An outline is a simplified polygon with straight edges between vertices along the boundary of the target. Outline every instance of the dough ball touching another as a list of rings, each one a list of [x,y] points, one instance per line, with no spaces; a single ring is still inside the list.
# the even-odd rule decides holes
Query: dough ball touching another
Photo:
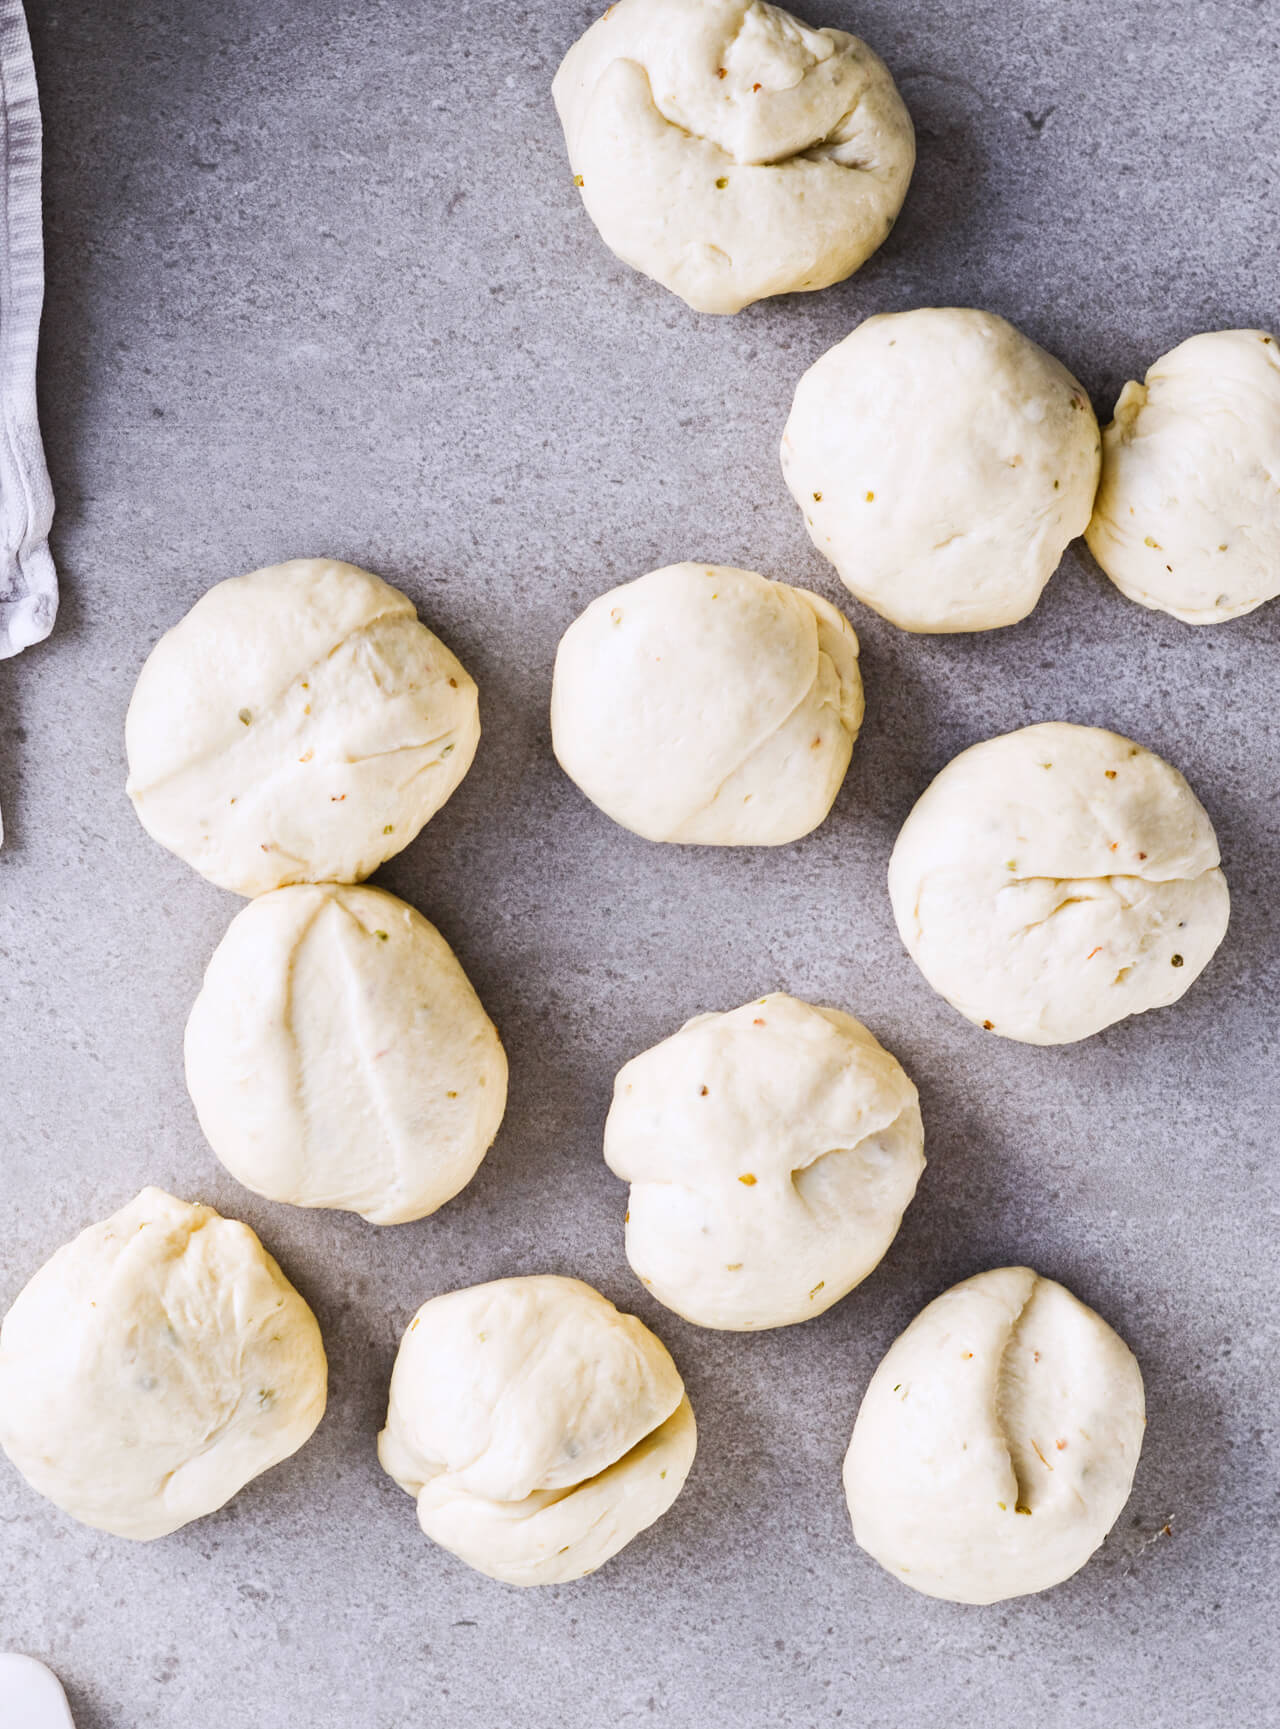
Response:
[[[1103,438],[1102,478],[1086,539],[1099,565],[1127,598],[1192,624],[1212,624],[1245,614],[1280,594],[1280,342],[1264,330],[1227,330],[1193,336],[1153,363],[1142,382],[1126,382]]]
[[[359,881],[407,845],[454,791],[473,760],[480,734],[476,686],[451,652],[418,620],[411,600],[372,574],[334,560],[300,559],[219,583],[155,645],[137,682],[126,721],[130,798],[147,833],[217,885],[249,897],[296,881]]]
[[[658,1300],[701,1327],[746,1330],[790,1325],[824,1312],[875,1269],[894,1237],[925,1165],[918,1092],[897,1061],[851,1016],[776,992],[728,1013],[702,1015],[625,1065],[617,1077],[604,1140],[604,1159],[630,1185],[625,1241],[631,1267]]]
[[[315,1316],[249,1227],[149,1187],[126,1206],[58,1251],[20,1293],[0,1328],[0,1446],[33,1488],[84,1524],[137,1541],[158,1538],[223,1506],[246,1483],[299,1450],[318,1425],[326,1405],[326,1360]]]
[[[498,1131],[507,1098],[507,1063],[499,1036],[447,942],[423,916],[393,895],[371,887],[323,884],[290,886],[257,898],[235,918],[212,958],[185,1032],[187,1085],[206,1137],[225,1167],[248,1188],[278,1201],[355,1211],[376,1224],[392,1224],[426,1217],[458,1193],[471,1179]]]
[[[1128,1499],[1144,1436],[1145,1408],[1142,1375],[1133,1354],[1109,1325],[1060,1285],[1024,1267],[1007,1267],[970,1277],[929,1304],[894,1343],[875,1372],[861,1405],[844,1465],[844,1483],[856,1542],[888,1571],[926,1596],[983,1605],[1053,1587],[1079,1570],[1104,1540]]]
[[[889,892],[902,941],[932,987],[972,1022],[1004,1037],[1047,1046],[1082,1039],[1132,1014],[1171,1004],[1183,995],[1208,963],[1226,932],[1230,902],[1211,820],[1181,774],[1142,745],[1100,728],[1046,722],[977,744],[953,759],[918,800],[898,836],[889,865]]]
[[[619,0],[571,47],[552,84],[575,183],[603,240],[619,258],[676,293],[697,312],[732,314],[762,297],[826,287],[853,273],[887,238],[905,197],[916,155],[911,119],[886,67],[863,41],[838,29],[813,29],[785,11],[757,0]]]
[[[650,1330],[577,1279],[546,1275],[505,1279],[448,1293],[423,1304],[404,1335],[393,1371],[387,1420],[377,1446],[382,1467],[415,1500],[424,1533],[481,1573],[514,1585],[561,1584],[594,1571],[668,1510],[680,1492],[694,1458],[697,1430],[680,1375],[664,1346]]]
[[[714,845],[781,845],[805,835],[824,821],[844,777],[864,711],[857,638],[842,614],[819,596],[739,569],[684,563],[651,572],[594,600],[565,633],[557,652],[551,706],[552,744],[560,764],[585,795],[617,823],[649,840]]]
[[[927,308],[870,317],[808,369],[797,388],[781,447],[783,475],[816,545],[857,598],[900,627],[920,634],[977,631],[1012,625],[1031,613],[1069,543],[1089,522],[1099,471],[1099,430],[1086,392],[1062,364],[998,315],[967,308]]]

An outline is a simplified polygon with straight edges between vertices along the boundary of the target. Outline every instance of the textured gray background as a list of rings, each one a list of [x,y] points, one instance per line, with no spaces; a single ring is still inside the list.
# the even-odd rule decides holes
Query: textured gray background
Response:
[[[645,845],[591,810],[554,767],[545,716],[554,643],[577,609],[602,588],[682,556],[744,564],[842,596],[783,489],[775,447],[798,373],[863,315],[923,303],[985,305],[1009,316],[1066,360],[1107,413],[1122,380],[1201,327],[1280,323],[1277,3],[834,0],[810,17],[859,29],[896,71],[921,135],[917,179],[890,243],[851,283],[724,320],[696,316],[604,252],[572,191],[547,87],[591,8],[403,1],[31,0],[46,119],[48,276],[41,387],[65,602],[55,638],[0,670],[0,790],[9,834],[0,857],[0,1307],[61,1242],[153,1180],[251,1221],[317,1309],[332,1361],[332,1404],[314,1441],[219,1514],[149,1547],[92,1534],[37,1499],[0,1460],[0,1643],[42,1655],[65,1676],[81,1729],[607,1726],[1170,1726],[1276,1724],[1276,1206],[1280,605],[1201,633],[1127,604],[1075,548],[1029,622],[974,638],[911,639],[848,603],[863,642],[869,717],[845,788],[822,830],[785,851],[722,853]],[[434,1220],[379,1232],[355,1218],[274,1207],[239,1190],[206,1150],[181,1084],[181,1030],[205,961],[237,905],[148,841],[123,798],[123,712],[154,638],[222,577],[302,552],[347,556],[403,585],[480,681],[485,734],[475,768],[446,810],[381,879],[441,924],[496,1019],[513,1061],[507,1125],[475,1183]],[[932,996],[895,939],[883,879],[895,829],[933,772],[968,742],[1042,717],[1108,723],[1154,746],[1186,771],[1216,820],[1235,903],[1226,946],[1185,1002],[1072,1048],[1040,1051],[985,1038]],[[931,1164],[900,1236],[878,1273],[822,1320],[757,1338],[696,1331],[648,1301],[622,1256],[623,1192],[598,1155],[614,1070],[689,1014],[778,987],[851,1008],[900,1056],[921,1087]],[[1132,1501],[1099,1558],[1052,1594],[978,1611],[922,1599],[880,1571],[850,1540],[838,1468],[862,1388],[886,1346],[922,1303],[967,1273],[1020,1258],[1065,1281],[1124,1331],[1146,1374],[1151,1426]],[[522,1594],[492,1584],[429,1545],[372,1450],[398,1334],[419,1301],[448,1287],[532,1269],[579,1272],[659,1328],[686,1374],[702,1432],[695,1472],[673,1512],[594,1579]]]

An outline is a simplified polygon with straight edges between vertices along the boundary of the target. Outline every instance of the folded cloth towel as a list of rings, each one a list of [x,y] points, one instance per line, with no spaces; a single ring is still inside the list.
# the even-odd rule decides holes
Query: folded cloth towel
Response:
[[[0,0],[0,658],[10,656],[50,634],[57,609],[57,577],[47,542],[53,511],[53,499],[38,426],[36,392],[36,356],[44,285],[41,207],[41,124],[33,60],[21,0]]]

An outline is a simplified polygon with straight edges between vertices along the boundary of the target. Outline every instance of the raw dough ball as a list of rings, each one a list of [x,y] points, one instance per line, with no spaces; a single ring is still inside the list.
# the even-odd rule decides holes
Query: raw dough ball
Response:
[[[905,196],[916,156],[911,120],[886,67],[864,42],[837,29],[813,29],[776,7],[749,0],[618,0],[569,51],[552,84],[572,170],[589,214],[605,242],[622,260],[668,287],[699,312],[732,313],[765,296],[826,287],[851,275],[887,238]]]
[[[594,1571],[670,1508],[688,1475],[697,1442],[694,1419],[679,1373],[662,1343],[645,1326],[576,1278],[536,1276],[507,1279],[448,1293],[423,1304],[404,1335],[393,1371],[387,1420],[378,1442],[380,1464],[416,1502],[423,1532],[473,1568],[516,1586],[566,1582]]]
[[[411,600],[375,576],[344,563],[303,558],[220,583],[156,644],[139,677],[126,721],[130,797],[147,832],[215,884],[249,896],[293,882],[360,880],[408,844],[454,791],[474,757],[480,733],[476,686],[450,651],[418,621]]]
[[[1001,317],[977,310],[926,308],[868,318],[813,365],[800,380],[781,446],[784,479],[805,517],[812,540],[859,599],[905,630],[940,633],[989,629],[1014,624],[1032,611],[1067,545],[1089,522],[1099,470],[1099,431],[1086,393],[1064,366]]]
[[[1280,594],[1280,346],[1271,334],[1254,330],[1230,330],[1193,336],[1154,363],[1142,383],[1126,383],[1104,436],[1102,480],[1086,539],[1097,561],[1126,597],[1192,624],[1212,624],[1244,614]]]
[[[186,1080],[203,1129],[223,1165],[252,1191],[296,1205],[346,1208],[382,1225],[418,1219],[434,1212],[469,1182],[497,1133],[506,1103],[507,1061],[497,1033],[447,942],[415,909],[383,890],[325,884],[287,887],[256,899],[235,918],[210,963],[186,1031]]]
[[[160,1537],[221,1507],[249,1481],[296,1452],[317,1428],[326,1403],[326,1360],[315,1316],[248,1227],[148,1186],[128,1205],[57,1252],[20,1293],[0,1328],[0,1445],[32,1487],[84,1524],[143,1541]]]
[[[1080,1040],[1131,1014],[1175,1002],[1197,978],[1224,937],[1230,903],[1211,820],[1182,776],[1154,753],[1108,730],[1046,722],[974,745],[948,764],[919,799],[898,836],[889,866],[889,889],[898,928],[906,947],[932,987],[969,1019],[1005,1037],[1042,1045]]]
[[[744,570],[684,563],[650,573],[597,598],[566,631],[556,657],[551,710],[553,747],[560,764],[583,792],[616,822],[650,840],[719,845],[778,845],[797,839],[822,823],[843,780],[864,712],[857,637],[840,613],[819,596]]]
[[[825,1311],[874,1270],[892,1242],[924,1166],[923,1133],[916,1089],[896,1060],[851,1016],[777,993],[728,1013],[700,1015],[662,1043],[631,1060],[618,1074],[604,1138],[604,1159],[630,1185],[625,1246],[633,1269],[660,1301],[697,1325],[742,1330],[790,1325]]]
[[[858,1414],[844,1466],[844,1482],[856,1540],[880,1564],[916,1590],[951,1601],[984,1604],[1049,1588],[1077,1572],[1102,1542],[1128,1499],[1143,1440],[1145,1418],[1142,1376],[1133,1354],[1107,1323],[1060,1285],[1022,1266],[988,1271],[955,1286],[927,1306],[894,1343],[873,1376]]]

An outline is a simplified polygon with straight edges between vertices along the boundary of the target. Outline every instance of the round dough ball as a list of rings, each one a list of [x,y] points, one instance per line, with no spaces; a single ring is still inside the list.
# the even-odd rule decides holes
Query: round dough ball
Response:
[[[873,1271],[891,1244],[924,1167],[923,1130],[915,1087],[896,1060],[852,1016],[775,993],[728,1013],[699,1015],[666,1041],[627,1062],[617,1077],[604,1140],[604,1159],[630,1185],[625,1244],[633,1270],[661,1302],[700,1326],[744,1330],[790,1325],[824,1312]]]
[[[1060,1285],[1022,1266],[984,1272],[957,1285],[929,1304],[894,1343],[874,1374],[860,1408],[844,1465],[844,1483],[856,1541],[887,1570],[921,1593],[957,1602],[984,1604],[1046,1589],[1078,1572],[1103,1541],[1128,1499],[1145,1431],[1143,1379],[1133,1354],[1107,1323]]]
[[[662,1343],[638,1319],[621,1313],[593,1288],[573,1278],[533,1276],[501,1280],[441,1295],[423,1305],[404,1334],[393,1372],[387,1420],[378,1442],[380,1464],[415,1501],[425,1534],[482,1573],[517,1586],[564,1582],[594,1571],[670,1508],[688,1475],[696,1447],[696,1426],[680,1375]]]
[[[85,1525],[141,1541],[161,1537],[221,1507],[249,1481],[296,1452],[316,1429],[325,1408],[327,1372],[320,1332],[310,1309],[248,1227],[148,1186],[124,1208],[58,1251],[20,1293],[0,1328],[0,1445],[32,1487]]]
[[[618,0],[569,51],[552,85],[574,179],[600,236],[618,257],[673,291],[696,311],[730,314],[763,297],[825,287],[853,273],[888,237],[905,196],[916,157],[911,119],[885,65],[863,41],[836,29],[812,29],[783,10],[756,0]]]
[[[649,840],[718,845],[779,845],[797,839],[822,823],[843,781],[864,709],[856,635],[840,613],[818,595],[739,569],[684,563],[655,571],[600,596],[570,625],[557,652],[551,706],[552,748],[568,776],[614,821]]]
[[[1108,730],[1047,722],[976,744],[949,763],[919,799],[900,832],[889,865],[889,891],[901,939],[931,985],[969,1020],[1004,1037],[1044,1046],[1083,1039],[1130,1015],[1177,1001],[1197,978],[1225,935],[1230,903],[1215,834],[1206,812],[1182,776],[1154,753]]]
[[[1229,330],[1193,336],[1153,363],[1142,383],[1126,382],[1103,438],[1102,478],[1086,539],[1099,565],[1128,598],[1192,624],[1209,624],[1240,616],[1280,594],[1280,346],[1274,336],[1259,330]]]
[[[1012,625],[1031,613],[1068,544],[1088,524],[1099,472],[1099,431],[1087,394],[1065,367],[1001,317],[978,310],[927,308],[869,318],[816,362],[800,380],[780,448],[784,477],[817,546],[857,598],[901,628],[926,634],[974,631]]]
[[[412,907],[380,889],[325,884],[286,887],[256,899],[235,918],[212,958],[185,1032],[187,1084],[204,1133],[224,1166],[247,1187],[276,1201],[353,1210],[378,1225],[415,1220],[434,1212],[469,1183],[498,1131],[507,1098],[507,1062],[498,1034],[441,933]]]
[[[217,885],[250,896],[293,882],[360,880],[408,844],[453,792],[472,762],[480,735],[476,686],[450,651],[418,621],[411,600],[372,574],[335,561],[301,559],[219,583],[157,642],[141,672],[127,715],[128,793],[147,833]]]

